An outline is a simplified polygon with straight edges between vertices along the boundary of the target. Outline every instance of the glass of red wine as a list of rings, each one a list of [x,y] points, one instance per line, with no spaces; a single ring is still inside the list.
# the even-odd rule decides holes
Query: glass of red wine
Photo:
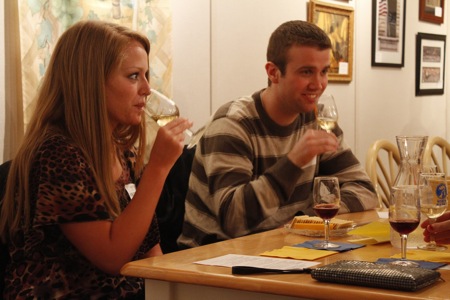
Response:
[[[324,220],[325,227],[324,230],[325,238],[322,242],[314,244],[314,247],[323,249],[336,248],[340,246],[329,242],[329,228],[330,220],[337,215],[340,207],[340,191],[339,182],[337,177],[317,177],[314,179],[313,192],[314,210],[317,215]]]
[[[418,267],[418,263],[406,259],[407,239],[409,234],[417,228],[420,222],[420,203],[419,190],[417,185],[406,185],[402,186],[393,186],[389,206],[389,221],[392,228],[401,235],[401,260],[397,260],[391,263],[391,264],[403,266]]]

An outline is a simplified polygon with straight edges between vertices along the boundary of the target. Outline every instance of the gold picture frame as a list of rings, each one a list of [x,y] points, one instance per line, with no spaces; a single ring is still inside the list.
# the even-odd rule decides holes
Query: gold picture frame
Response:
[[[352,7],[331,4],[313,0],[309,2],[308,22],[314,23],[326,32],[330,38],[332,43],[331,56],[331,60],[330,70],[328,74],[328,80],[331,82],[352,82],[353,64],[353,51],[354,11]]]

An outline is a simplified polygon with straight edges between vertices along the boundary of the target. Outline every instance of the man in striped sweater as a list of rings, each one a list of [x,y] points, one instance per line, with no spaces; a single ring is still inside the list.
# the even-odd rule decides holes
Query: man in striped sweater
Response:
[[[251,96],[241,98],[223,105],[215,114],[212,121],[198,145],[195,153],[185,205],[185,217],[182,233],[178,240],[179,247],[186,248],[198,246],[280,227],[299,213],[313,215],[311,191],[313,178],[317,176],[338,176],[341,188],[341,206],[340,213],[361,211],[375,208],[378,202],[373,185],[357,159],[344,141],[342,129],[337,125],[330,134],[318,128],[314,112],[317,100],[324,91],[328,82],[327,74],[330,66],[330,41],[325,32],[315,25],[304,21],[290,21],[281,25],[272,33],[267,50],[267,62],[265,67],[268,78],[268,87],[255,93]]]

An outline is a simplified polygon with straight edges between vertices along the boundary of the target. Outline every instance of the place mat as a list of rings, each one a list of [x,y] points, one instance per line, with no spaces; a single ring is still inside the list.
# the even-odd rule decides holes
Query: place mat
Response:
[[[421,268],[433,270],[437,269],[446,265],[446,263],[427,262],[428,261],[413,260],[407,259],[409,260],[418,263]],[[380,258],[374,263],[385,264],[389,263],[395,261],[399,260],[398,259],[394,258]]]
[[[407,250],[407,258],[409,259],[423,261],[433,262],[450,263],[450,253],[446,252],[433,251],[419,250]],[[393,258],[401,258],[401,253],[399,253],[392,256],[390,257]]]
[[[366,246],[362,244],[345,243],[339,242],[332,242],[332,243],[340,246],[336,248],[324,249],[326,248],[316,248],[314,245],[318,243],[323,242],[323,240],[310,240],[312,241],[307,241],[303,243],[294,245],[294,247],[301,247],[311,249],[321,250],[332,251],[343,252],[354,249],[360,248]]]
[[[264,252],[259,255],[264,256],[279,257],[286,258],[290,258],[304,260],[314,260],[331,255],[338,253],[337,251],[331,251],[311,249],[298,247],[289,246],[285,246],[280,249],[276,249],[269,251]]]
[[[387,222],[379,221],[375,221],[370,223],[352,230],[347,233],[351,235],[363,236],[364,238],[349,240],[349,241],[354,242],[365,244],[367,245],[388,242],[390,241],[390,224]]]

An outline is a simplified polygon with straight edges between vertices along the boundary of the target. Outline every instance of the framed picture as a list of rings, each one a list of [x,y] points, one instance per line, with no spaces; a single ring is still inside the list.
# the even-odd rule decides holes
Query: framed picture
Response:
[[[425,21],[438,24],[442,24],[443,22],[444,10],[444,0],[420,0],[419,7],[419,20]]]
[[[372,58],[371,62],[372,66],[395,67],[404,67],[405,30],[406,8],[406,0],[372,0]]]
[[[422,33],[418,33],[416,39],[416,96],[423,95],[442,95],[444,91],[445,57],[446,37],[445,35],[441,35]]]
[[[354,14],[353,7],[336,5],[311,0],[309,7],[308,21],[317,25],[327,33],[332,43],[331,56],[331,63],[328,75],[328,80],[331,82],[349,82],[352,80],[353,60],[353,38]]]

